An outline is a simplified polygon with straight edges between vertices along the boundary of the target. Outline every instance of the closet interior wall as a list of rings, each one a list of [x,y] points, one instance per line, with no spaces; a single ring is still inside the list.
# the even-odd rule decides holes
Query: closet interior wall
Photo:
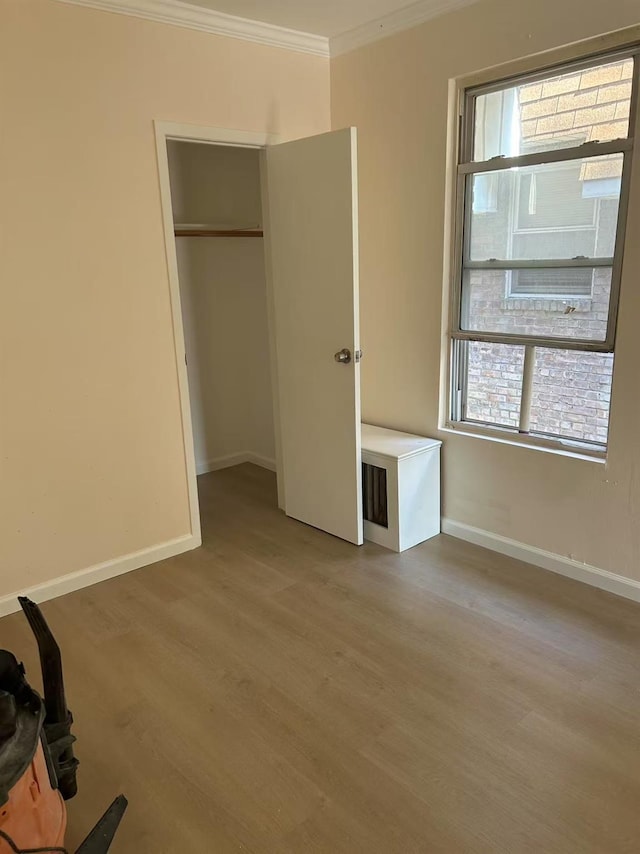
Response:
[[[275,449],[272,387],[270,373],[268,319],[263,239],[259,237],[176,236],[176,244],[196,462],[198,474],[248,458],[274,468]],[[168,143],[173,215],[175,223],[206,224],[222,230],[262,228],[259,150],[173,141]]]

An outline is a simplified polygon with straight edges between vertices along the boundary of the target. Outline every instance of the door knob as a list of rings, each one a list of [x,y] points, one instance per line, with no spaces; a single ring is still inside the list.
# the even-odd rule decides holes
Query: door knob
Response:
[[[352,359],[351,351],[347,348],[343,348],[343,349],[335,353],[334,358],[336,362],[343,364],[349,364]]]

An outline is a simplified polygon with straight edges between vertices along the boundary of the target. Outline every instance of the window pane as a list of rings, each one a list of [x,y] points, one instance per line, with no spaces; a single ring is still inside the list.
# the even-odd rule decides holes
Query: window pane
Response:
[[[461,328],[467,331],[489,332],[525,336],[580,339],[604,342],[606,335],[612,273],[611,268],[572,268],[556,269],[544,268],[539,270],[466,270],[463,278],[462,295]]]
[[[614,253],[623,160],[622,153],[608,156],[470,175],[472,199],[469,242],[469,259],[473,261],[500,260],[571,259],[577,256],[596,257],[612,257]]]
[[[535,355],[530,431],[605,444],[607,440],[613,364],[613,354],[606,354],[536,347]]]
[[[485,423],[517,428],[519,424],[524,356],[524,347],[480,342],[467,342],[467,378],[463,420],[471,420]]]
[[[633,58],[600,64],[580,71],[571,71],[534,82],[521,84],[476,97],[473,160],[482,161],[499,155],[510,156],[537,151],[565,148],[596,140],[601,142],[628,136],[629,126],[629,111],[633,72]]]

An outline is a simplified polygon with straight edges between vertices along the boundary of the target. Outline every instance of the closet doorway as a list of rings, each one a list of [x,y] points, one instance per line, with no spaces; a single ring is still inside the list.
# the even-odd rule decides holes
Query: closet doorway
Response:
[[[198,475],[249,461],[275,471],[275,438],[270,360],[265,263],[263,241],[259,149],[176,141],[168,141],[168,155],[182,319],[183,324],[196,469]]]
[[[356,156],[356,134],[353,128],[277,145],[268,135],[156,123],[156,139],[178,374],[193,533],[201,539],[196,474],[247,461],[277,470],[278,505],[288,515],[359,545],[362,541]]]

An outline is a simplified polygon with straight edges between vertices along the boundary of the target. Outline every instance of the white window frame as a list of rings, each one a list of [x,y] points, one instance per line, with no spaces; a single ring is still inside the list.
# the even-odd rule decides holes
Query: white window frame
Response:
[[[536,346],[610,353],[614,350],[631,174],[631,168],[640,84],[640,45],[637,44],[555,64],[533,72],[512,75],[487,84],[459,89],[459,98],[453,239],[452,282],[449,311],[449,353],[445,427],[464,434],[500,439],[512,444],[524,444],[549,450],[602,459],[606,457],[606,444],[529,432],[530,409]],[[470,175],[548,163],[556,163],[609,154],[623,154],[623,164],[614,257],[606,259],[565,259],[561,263],[536,260],[513,260],[472,262],[465,268],[505,270],[550,267],[611,267],[612,277],[606,337],[604,341],[472,331],[461,329],[463,258],[468,253],[472,207]],[[477,97],[512,86],[544,80],[551,76],[582,70],[625,59],[634,59],[628,137],[604,142],[588,142],[565,148],[507,157],[500,156],[484,161],[473,161],[475,101]],[[470,341],[525,345],[519,428],[514,428],[463,420],[463,402],[466,398],[465,376],[466,344]]]

